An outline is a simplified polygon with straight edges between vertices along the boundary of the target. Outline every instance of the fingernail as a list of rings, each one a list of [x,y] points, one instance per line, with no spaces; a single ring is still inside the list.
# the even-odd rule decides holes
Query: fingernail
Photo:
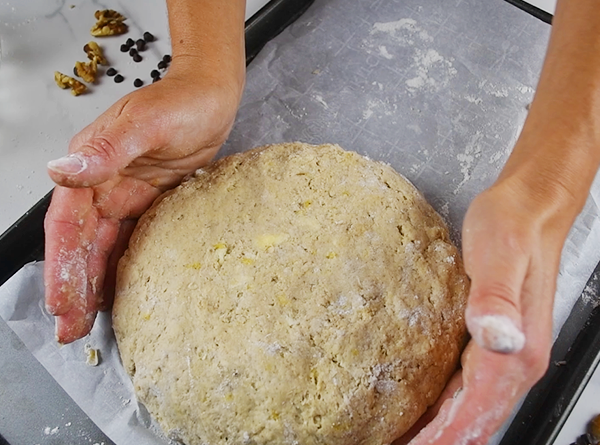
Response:
[[[525,336],[510,317],[502,315],[484,315],[470,318],[468,324],[470,333],[477,344],[482,347],[491,351],[502,353],[516,353],[522,350],[525,344]]]
[[[47,167],[52,170],[58,173],[71,175],[80,173],[87,168],[87,162],[77,154],[73,154],[48,162]]]

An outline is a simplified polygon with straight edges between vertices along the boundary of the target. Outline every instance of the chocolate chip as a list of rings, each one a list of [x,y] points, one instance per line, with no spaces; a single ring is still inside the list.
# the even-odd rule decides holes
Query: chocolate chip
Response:
[[[159,71],[155,69],[156,70],[152,70],[150,74],[153,79],[160,77],[160,73]]]
[[[136,54],[133,55],[133,61],[137,63],[141,62],[142,60],[142,56],[136,53]]]
[[[126,46],[127,44],[130,49],[135,43],[134,40],[132,38],[128,38],[126,42]]]
[[[140,87],[143,85],[143,81],[141,79],[137,78],[134,81],[134,86],[139,88]]]
[[[135,43],[138,51],[142,51],[145,49],[146,45],[146,44],[145,40],[141,39],[138,39]]]
[[[117,74],[117,70],[111,67],[106,72],[107,75],[113,77],[111,76],[115,76]]]
[[[162,60],[166,63],[170,63],[172,59],[170,55],[166,54],[168,55],[164,55]]]
[[[578,437],[575,443],[577,445],[592,445],[591,437],[587,434],[585,434]]]
[[[115,83],[119,83],[123,82],[124,78],[122,75],[118,74],[114,77],[114,81]]]
[[[153,42],[155,39],[155,37],[149,32],[144,32],[143,37],[146,42]]]
[[[129,50],[129,55],[133,57],[134,56],[139,53],[138,52],[135,48],[133,48]]]
[[[124,53],[128,51],[129,50],[129,46],[125,45],[127,44],[122,44],[120,47],[120,51]]]
[[[73,72],[76,77],[79,77],[77,70],[77,67],[74,67]]]
[[[163,69],[163,70],[167,68],[167,64],[163,61],[160,61],[157,66],[159,69]]]

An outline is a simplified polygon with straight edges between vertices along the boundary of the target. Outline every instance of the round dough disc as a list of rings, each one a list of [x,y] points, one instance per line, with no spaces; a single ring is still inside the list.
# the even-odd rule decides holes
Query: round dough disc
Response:
[[[464,313],[468,284],[457,249],[451,244],[446,226],[420,193],[392,168],[336,146],[293,143],[264,147],[218,160],[163,197],[141,218],[119,267],[113,321],[123,364],[132,378],[138,397],[168,435],[189,445],[264,444],[316,445],[387,444],[405,432],[437,398],[455,369],[465,335]]]

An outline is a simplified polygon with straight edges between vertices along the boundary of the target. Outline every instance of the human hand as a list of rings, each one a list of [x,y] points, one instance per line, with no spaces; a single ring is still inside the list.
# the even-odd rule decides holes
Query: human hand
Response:
[[[548,365],[551,343],[553,299],[562,246],[576,215],[581,211],[600,164],[600,115],[598,106],[600,70],[600,55],[591,43],[600,42],[600,17],[595,0],[573,2],[558,0],[548,50],[534,99],[520,136],[496,184],[476,198],[468,210],[463,226],[463,255],[466,270],[472,281],[466,316],[467,326],[473,338],[462,357],[462,376],[456,376],[444,396],[455,396],[440,400],[437,416],[420,431],[410,444],[463,445],[484,445],[507,417],[517,402],[544,373]],[[459,393],[453,389],[463,386]],[[435,412],[436,406],[425,418]]]
[[[572,213],[560,205],[571,197],[558,186],[545,194],[533,193],[522,181],[510,176],[500,179],[494,186],[477,197],[470,206],[463,224],[463,253],[465,268],[472,281],[466,315],[466,322],[472,338],[462,357],[462,369],[451,381],[441,399],[408,434],[394,445],[404,444],[417,433],[410,445],[484,445],[507,418],[518,401],[544,374],[548,365],[551,346],[553,300],[562,246],[572,222]]]
[[[209,162],[225,140],[233,124],[243,86],[222,75],[203,75],[186,64],[181,66],[174,57],[171,69],[164,79],[122,98],[95,121],[72,139],[69,148],[69,155],[47,164],[49,173],[56,185],[45,221],[45,264],[46,308],[56,317],[56,335],[59,342],[65,344],[82,337],[91,330],[97,311],[109,308],[112,302],[117,261],[123,253],[136,220],[161,193],[179,184],[183,177]]]

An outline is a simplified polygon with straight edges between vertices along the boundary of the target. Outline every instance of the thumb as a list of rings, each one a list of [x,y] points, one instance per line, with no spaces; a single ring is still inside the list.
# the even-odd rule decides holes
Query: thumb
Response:
[[[472,212],[470,208],[463,227],[463,252],[466,271],[471,279],[471,285],[466,314],[466,323],[473,340],[481,347],[490,351],[502,353],[516,353],[522,350],[526,340],[523,331],[521,300],[521,294],[529,263],[529,257],[525,252],[514,232],[509,229],[510,224],[500,218],[495,218],[492,213],[484,213]]]
[[[126,120],[117,120],[103,129],[101,123],[95,122],[85,129],[82,133],[89,135],[87,138],[80,134],[74,137],[71,143],[70,154],[52,161],[47,164],[49,174],[52,180],[59,185],[67,187],[87,187],[101,184],[114,176],[121,170],[126,167],[135,159],[152,148],[156,145],[156,139],[150,134],[141,130],[142,124],[134,125]],[[100,131],[96,130],[96,126],[101,127]]]

